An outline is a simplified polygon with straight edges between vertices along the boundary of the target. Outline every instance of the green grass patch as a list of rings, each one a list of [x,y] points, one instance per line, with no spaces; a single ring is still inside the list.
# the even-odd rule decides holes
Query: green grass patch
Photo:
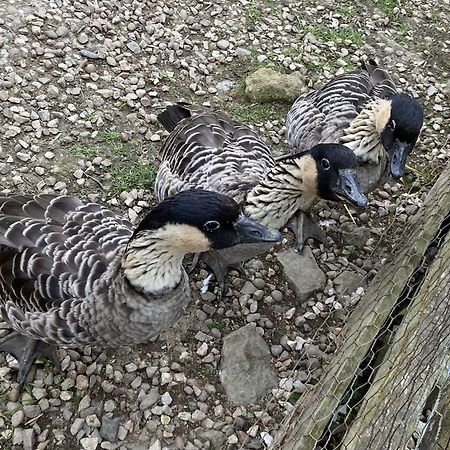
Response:
[[[323,68],[327,65],[327,61],[321,60],[320,61],[314,60],[309,60],[304,63],[304,65],[310,73],[311,72],[315,72],[317,73],[322,72]]]
[[[354,17],[355,13],[354,7],[343,5],[336,8],[340,15],[346,18],[350,18]]]
[[[334,60],[331,58],[327,59],[319,60],[312,60],[304,62],[305,67],[308,69],[308,75],[304,77],[308,85],[314,84],[318,79],[318,75],[322,73],[325,68],[331,71],[336,71],[341,68],[341,65],[337,63],[337,59]],[[358,67],[356,63],[352,61],[350,57],[339,57],[340,60],[345,61],[346,65],[344,67],[345,72],[353,71]]]
[[[262,14],[261,10],[253,3],[253,4],[247,7],[245,11],[246,15],[247,22],[252,26],[254,26],[261,20]]]
[[[198,371],[198,372],[203,378],[207,379],[211,379],[214,375],[214,369],[208,364],[204,364],[206,365],[201,365]]]
[[[396,25],[396,40],[401,43],[406,43],[407,39],[410,29],[408,25],[403,23]]]
[[[101,135],[102,139],[107,142],[112,143],[120,142],[121,136],[119,131],[113,130],[106,130],[101,133]]]
[[[120,194],[123,191],[129,191],[132,189],[142,189],[151,190],[153,189],[156,176],[156,168],[150,164],[141,164],[137,163],[132,166],[127,168],[119,168],[111,172],[112,176],[112,183],[108,191],[112,196]]]
[[[74,391],[72,396],[70,399],[70,401],[74,406],[77,409],[81,401],[81,397],[82,398],[76,391]]]
[[[430,20],[434,23],[438,23],[440,20],[439,14],[438,10],[432,9],[430,13]]]
[[[98,149],[94,148],[96,147],[92,147],[86,146],[78,143],[73,145],[70,148],[70,153],[75,156],[83,157],[88,159],[92,159],[98,156]]]
[[[364,35],[360,32],[352,28],[345,28],[331,29],[324,26],[314,26],[308,28],[308,32],[312,33],[316,37],[324,41],[337,43],[338,44],[344,43],[345,41],[349,41],[350,43],[359,47],[365,43],[365,39]]]
[[[46,359],[45,360],[43,366],[43,371],[48,374],[52,372],[54,366],[52,362],[50,360]]]
[[[83,119],[87,121],[91,121],[94,117],[96,115],[92,112],[86,112],[83,117]]]
[[[225,330],[227,327],[227,325],[225,321],[223,320],[217,320],[219,321],[215,321],[211,324],[209,326],[210,329],[215,328],[221,331]]]
[[[391,19],[395,18],[394,8],[399,5],[397,0],[376,0],[376,4],[380,10],[384,13]]]
[[[109,164],[103,163],[96,167],[95,171],[89,171],[90,178],[94,179],[99,178],[98,183],[101,183],[105,190],[109,195],[114,196],[124,191],[129,191],[133,189],[153,189],[156,176],[156,168],[150,163],[146,164],[140,161],[139,157],[141,150],[138,153],[136,148],[120,141],[120,132],[113,130],[105,130],[100,135],[100,141],[92,145],[87,145],[79,143],[73,145],[70,149],[71,155],[88,160],[92,160],[97,157],[101,157],[104,160],[110,160]],[[77,167],[74,161],[72,163],[68,157],[64,163],[63,169],[58,172],[71,176]],[[100,178],[102,173],[108,173],[112,176],[104,185]]]
[[[266,104],[239,104],[232,110],[231,114],[235,119],[247,124],[255,124],[263,122],[267,120],[273,120],[284,121],[287,114],[290,108],[290,105],[283,103],[268,103]]]

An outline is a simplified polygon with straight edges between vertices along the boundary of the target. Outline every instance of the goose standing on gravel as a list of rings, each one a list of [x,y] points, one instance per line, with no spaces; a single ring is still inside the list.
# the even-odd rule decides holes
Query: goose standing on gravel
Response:
[[[0,340],[0,350],[12,353],[20,363],[18,382],[23,382],[35,358],[39,355],[45,355],[58,366],[55,345],[82,347],[88,344],[106,347],[144,343],[174,323],[182,314],[190,299],[189,281],[181,263],[185,254],[224,248],[242,242],[281,241],[281,234],[276,230],[270,230],[242,215],[239,205],[229,197],[218,193],[197,189],[183,192],[159,204],[142,220],[135,230],[127,219],[95,203],[85,203],[74,197],[45,195],[0,197],[0,313],[14,331]]]
[[[235,199],[242,207],[245,214],[264,225],[280,229],[287,225],[293,228],[300,246],[310,236],[315,236],[322,231],[309,219],[308,211],[319,198],[336,201],[345,200],[359,206],[366,206],[367,200],[360,191],[356,177],[357,158],[348,148],[339,144],[328,144],[315,146],[311,150],[284,157],[276,162],[266,144],[248,127],[234,121],[224,113],[186,104],[173,104],[158,115],[159,122],[171,133],[163,145],[161,152],[161,164],[157,174],[155,187],[156,197],[160,202],[180,191],[198,187],[223,193]],[[223,290],[225,286],[224,276],[228,268],[271,249],[269,245],[258,244],[241,246],[202,254],[202,258],[212,269]],[[301,225],[288,223],[298,210],[304,211]]]
[[[358,159],[358,178],[363,192],[370,192],[383,183],[389,175],[398,180],[403,175],[407,157],[412,150],[419,136],[423,123],[423,109],[417,100],[405,93],[398,93],[394,83],[388,72],[378,67],[372,59],[360,70],[339,76],[320,89],[303,94],[294,103],[287,116],[286,127],[286,136],[290,149],[294,153],[301,149],[307,149],[320,143],[339,142],[352,149]]]

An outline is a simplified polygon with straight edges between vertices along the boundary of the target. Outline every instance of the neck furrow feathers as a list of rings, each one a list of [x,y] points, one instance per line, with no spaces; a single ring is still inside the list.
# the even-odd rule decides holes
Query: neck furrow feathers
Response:
[[[345,145],[353,151],[360,161],[377,164],[385,151],[380,139],[381,134],[390,117],[390,109],[391,101],[383,99],[376,99],[368,104],[350,124],[348,128],[344,130],[344,134],[340,137],[340,142]]]
[[[182,262],[184,254],[178,252],[171,248],[162,240],[149,238],[149,235],[145,237],[134,239],[129,243],[122,260],[122,266],[125,276],[133,287],[138,291],[148,295],[159,295],[167,293],[176,288],[182,279],[183,273]]]
[[[308,211],[317,199],[317,174],[314,161],[309,156],[290,161],[284,161],[279,163],[270,170],[262,181],[250,191],[247,197],[244,212],[250,218],[258,221],[265,226],[281,229],[298,210]]]

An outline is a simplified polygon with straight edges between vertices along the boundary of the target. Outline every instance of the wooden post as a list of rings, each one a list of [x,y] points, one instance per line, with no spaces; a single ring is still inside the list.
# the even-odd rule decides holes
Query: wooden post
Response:
[[[395,334],[394,340],[370,387],[363,400],[357,416],[347,433],[342,445],[343,450],[362,450],[405,449],[416,427],[427,399],[443,372],[447,372],[449,357],[448,350],[450,346],[450,233],[449,233],[429,269],[418,294],[414,299]]]
[[[450,213],[450,163],[443,172],[427,196],[421,208],[408,227],[402,244],[397,246],[390,258],[376,276],[351,316],[342,334],[341,347],[337,349],[334,358],[325,370],[323,377],[313,389],[303,394],[288,417],[282,424],[271,449],[290,450],[312,450],[322,436],[340,402],[354,378],[359,366],[366,356],[378,332],[389,316],[405,286],[419,264],[426,249],[437,233],[444,220]]]
[[[437,410],[440,417],[443,417],[440,421],[440,426],[439,431],[437,437],[436,450],[448,450],[450,447],[450,381],[446,387],[443,393],[442,398],[440,402]],[[422,449],[425,450],[425,448]]]
[[[449,372],[447,371],[445,375],[446,379],[440,389],[438,402],[435,406],[433,414],[428,423],[424,435],[420,441],[418,448],[418,450],[446,450],[450,449],[450,387]]]

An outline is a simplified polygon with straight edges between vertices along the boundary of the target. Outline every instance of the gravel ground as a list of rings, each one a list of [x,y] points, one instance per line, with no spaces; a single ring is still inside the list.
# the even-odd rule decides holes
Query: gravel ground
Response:
[[[273,253],[247,263],[248,280],[235,273],[230,280],[232,288],[223,300],[216,299],[214,282],[201,294],[206,270],[197,271],[193,277],[194,297],[189,309],[178,325],[147,345],[102,352],[91,348],[80,351],[61,349],[62,372],[58,373],[47,363],[38,364],[21,393],[15,380],[14,359],[0,353],[0,445],[2,449],[117,449],[124,450],[265,448],[275,434],[279,423],[301,393],[314,384],[334,350],[344,321],[408,220],[421,206],[421,201],[448,158],[449,80],[449,1],[415,0],[398,2],[386,0],[356,2],[267,0],[165,1],[136,0],[48,1],[3,0],[0,15],[0,190],[7,192],[53,192],[74,194],[121,209],[134,221],[152,201],[151,186],[157,165],[157,153],[164,135],[156,120],[156,113],[169,101],[184,100],[222,108],[238,119],[255,126],[279,154],[284,148],[284,119],[290,104],[249,104],[243,96],[245,76],[262,67],[301,74],[307,87],[355,67],[362,55],[377,56],[392,72],[400,87],[419,97],[426,107],[426,124],[410,165],[411,169],[401,184],[392,183],[370,196],[370,206],[363,212],[322,203],[315,209],[331,240],[328,248],[312,245],[312,255],[292,257],[304,269],[296,278],[283,273],[283,258]],[[233,392],[225,391],[218,374],[224,337],[250,323],[269,346],[277,385],[258,403],[239,407],[230,401]],[[326,274],[311,296],[303,287],[310,271]],[[282,250],[290,248],[289,234]]]

